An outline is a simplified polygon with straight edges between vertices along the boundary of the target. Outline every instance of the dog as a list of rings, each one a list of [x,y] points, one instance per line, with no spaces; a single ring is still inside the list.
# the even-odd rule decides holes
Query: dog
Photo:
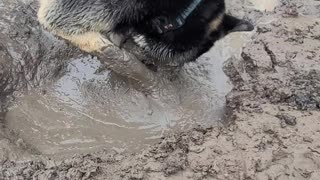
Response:
[[[39,0],[40,4],[38,12],[38,19],[40,23],[45,29],[70,42],[84,51],[89,53],[98,52],[104,48],[115,44],[120,47],[128,41],[132,41],[140,49],[139,53],[143,53],[145,60],[157,65],[162,64],[168,64],[172,66],[180,66],[188,62],[193,61],[206,52],[213,46],[215,42],[229,33],[239,31],[251,31],[254,27],[248,22],[226,14],[224,0],[178,0],[174,1],[170,0],[89,0]]]

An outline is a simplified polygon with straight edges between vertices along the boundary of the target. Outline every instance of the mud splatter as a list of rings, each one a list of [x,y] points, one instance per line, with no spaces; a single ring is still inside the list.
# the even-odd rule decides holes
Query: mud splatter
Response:
[[[89,56],[75,58],[67,64],[66,73],[55,82],[36,90],[30,91],[24,96],[17,98],[6,114],[6,127],[23,137],[26,143],[30,144],[44,154],[53,155],[93,152],[103,148],[119,148],[129,152],[136,151],[158,141],[160,137],[172,130],[177,131],[199,124],[206,126],[211,126],[219,124],[224,116],[225,96],[231,89],[231,84],[222,69],[224,61],[233,56],[240,56],[242,47],[246,44],[252,33],[235,33],[218,42],[212,50],[202,56],[197,62],[185,65],[170,83],[163,78],[159,85],[163,89],[156,89],[153,96],[147,96],[133,88],[132,83],[108,71],[99,72],[100,64],[98,60]]]

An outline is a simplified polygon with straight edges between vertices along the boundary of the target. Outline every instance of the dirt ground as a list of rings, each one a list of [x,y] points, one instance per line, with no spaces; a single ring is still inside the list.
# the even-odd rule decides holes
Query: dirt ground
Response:
[[[134,154],[125,153],[116,149],[111,150],[107,149],[95,153],[81,154],[62,160],[54,160],[39,154],[4,127],[0,131],[0,179],[167,179],[262,180],[318,180],[320,176],[320,23],[320,1],[314,0],[282,0],[274,11],[268,12],[243,8],[237,4],[237,0],[231,0],[229,9],[231,13],[247,18],[256,24],[256,30],[248,44],[244,47],[240,58],[231,58],[225,63],[224,70],[233,83],[233,89],[227,96],[227,103],[226,122],[225,126],[208,128],[196,127],[192,129],[174,133],[163,138],[161,142]],[[30,26],[24,31],[16,32],[8,27],[0,26],[0,39],[18,42],[19,47],[3,47],[0,41],[0,87],[2,115],[5,115],[7,103],[25,89],[32,88],[47,82],[44,80],[57,78],[69,54],[76,54],[75,50],[66,51],[67,45],[58,40],[50,39],[55,45],[60,42],[60,46],[55,46],[48,52],[40,49],[47,44],[49,35],[41,35],[37,26]],[[0,10],[9,6],[22,8],[14,9],[19,15],[15,22],[19,24],[36,23],[34,17],[29,17],[25,15],[35,13],[27,1],[13,1],[9,3],[0,3]],[[23,39],[26,35],[35,36],[36,42],[27,41]],[[29,61],[17,62],[13,55],[25,57]],[[1,10],[0,15],[8,20],[13,18]],[[44,66],[52,68],[48,72]],[[4,121],[4,117],[0,117],[0,122]],[[239,4],[244,4],[248,1],[242,1]],[[4,36],[5,32],[11,36]]]

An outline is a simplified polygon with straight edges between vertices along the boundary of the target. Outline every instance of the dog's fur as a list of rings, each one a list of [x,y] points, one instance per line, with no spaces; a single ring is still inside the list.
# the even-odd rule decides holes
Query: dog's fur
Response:
[[[157,18],[161,16],[171,17],[184,10],[194,0],[40,0],[40,7],[38,13],[39,22],[48,30],[78,46],[81,49],[87,52],[98,52],[103,48],[112,44],[116,41],[123,41],[123,37],[131,39],[134,43],[142,49],[144,54],[149,58],[159,62],[163,62],[176,65],[180,65],[186,62],[192,61],[210,49],[217,40],[232,31],[248,31],[253,29],[251,24],[233,17],[225,14],[225,7],[224,0],[203,0],[199,5],[187,19],[185,23],[181,28],[161,34],[156,31],[154,23]],[[121,37],[119,40],[110,39],[110,34]]]

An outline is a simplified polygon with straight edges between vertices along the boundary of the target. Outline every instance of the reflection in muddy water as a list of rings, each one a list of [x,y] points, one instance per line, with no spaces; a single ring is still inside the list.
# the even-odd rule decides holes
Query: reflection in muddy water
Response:
[[[241,49],[251,33],[235,33],[228,36],[222,41],[218,42],[215,47],[196,62],[186,65],[180,73],[178,78],[170,86],[164,83],[156,96],[152,97],[146,96],[130,87],[130,84],[108,72],[104,72],[99,74],[95,73],[100,64],[96,59],[84,58],[76,59],[69,64],[68,73],[57,82],[47,88],[45,93],[32,92],[25,96],[18,99],[7,115],[6,122],[8,127],[18,133],[27,142],[45,154],[65,154],[77,152],[86,152],[103,148],[115,148],[135,150],[143,147],[148,144],[153,143],[164,133],[171,129],[180,129],[197,124],[210,125],[215,125],[222,117],[225,101],[225,95],[232,88],[222,70],[223,62],[231,56],[240,54]]]

